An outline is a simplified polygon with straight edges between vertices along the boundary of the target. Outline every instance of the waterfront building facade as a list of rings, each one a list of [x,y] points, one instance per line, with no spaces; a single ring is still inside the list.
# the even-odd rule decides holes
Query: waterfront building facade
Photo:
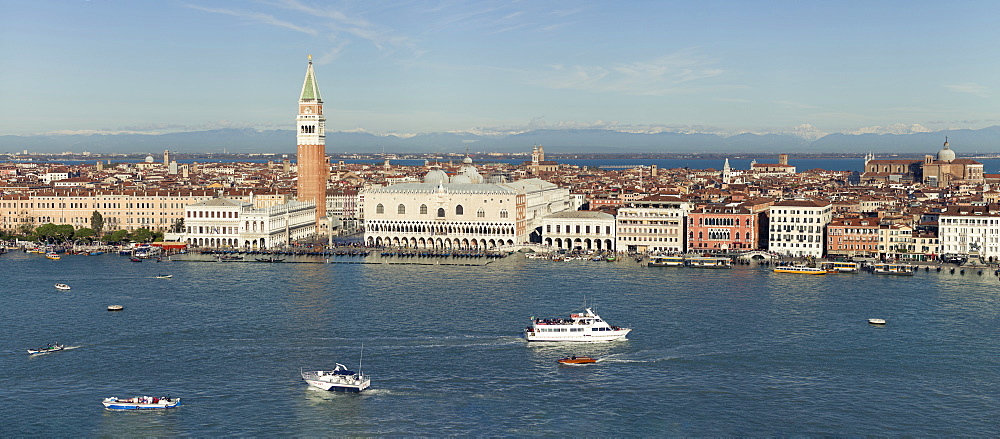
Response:
[[[685,236],[686,217],[693,207],[691,203],[678,197],[655,195],[627,202],[618,210],[616,231],[617,235],[616,248],[621,251],[644,253],[645,252],[656,252],[675,253],[684,252],[686,247]]]
[[[297,199],[302,202],[311,203],[315,206],[317,234],[321,232],[320,228],[324,223],[326,216],[326,191],[328,176],[328,166],[325,151],[325,118],[323,114],[323,103],[313,69],[312,58],[310,54],[307,70],[299,100],[297,121]]]
[[[252,203],[224,198],[216,198],[188,206],[185,210],[184,231],[179,233],[168,233],[165,238],[188,243],[192,246],[219,248],[269,249],[286,246],[296,240],[305,238],[314,233],[315,207],[308,203],[292,200],[286,203],[257,208]]]
[[[950,206],[941,212],[938,218],[939,253],[944,254],[953,254],[969,256],[976,256],[989,261],[996,261],[1000,256],[1000,205],[992,204],[984,206]]]
[[[774,203],[769,209],[769,229],[768,249],[777,253],[797,257],[823,257],[825,248],[825,236],[826,225],[832,220],[832,205],[829,201],[813,199],[803,199],[799,200],[785,200]]]
[[[540,227],[542,217],[568,209],[573,204],[568,190],[538,179],[528,179],[505,183],[486,183],[473,165],[471,158],[466,157],[458,174],[451,178],[441,169],[434,167],[425,175],[422,183],[405,183],[366,189],[363,198],[365,241],[367,245],[402,247],[448,249],[486,249],[529,242],[541,242]]]
[[[687,214],[687,250],[699,252],[724,252],[736,250],[748,250],[759,249],[761,226],[766,220],[766,216],[761,212],[756,213],[739,203],[718,204],[714,203],[697,207]]]
[[[855,217],[839,217],[831,220],[827,227],[827,256],[832,257],[877,257],[880,252],[880,227],[878,218],[870,217],[859,218]]]
[[[556,248],[571,250],[577,249],[586,251],[597,250],[615,251],[616,235],[616,218],[612,215],[597,211],[588,211],[568,210],[546,216],[541,220],[542,228],[542,244]]]

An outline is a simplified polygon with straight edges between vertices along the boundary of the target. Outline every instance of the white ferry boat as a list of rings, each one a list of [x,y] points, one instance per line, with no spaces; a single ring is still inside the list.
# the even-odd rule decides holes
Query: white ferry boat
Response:
[[[913,276],[915,271],[915,267],[905,264],[875,264],[873,270],[873,274],[882,274],[902,276]]]
[[[586,308],[584,313],[571,314],[569,318],[540,319],[532,318],[532,324],[523,331],[526,341],[565,342],[604,342],[624,339],[631,329],[611,326],[589,308]]]
[[[650,267],[679,267],[684,266],[685,262],[684,256],[674,255],[654,255],[649,258],[647,265]]]
[[[773,269],[773,272],[778,273],[809,274],[807,275],[824,275],[829,272],[825,269],[817,267],[810,267],[803,265],[791,265],[789,266],[780,266]]]
[[[732,259],[721,257],[693,257],[686,259],[687,267],[696,268],[723,269],[727,269],[732,268]]]

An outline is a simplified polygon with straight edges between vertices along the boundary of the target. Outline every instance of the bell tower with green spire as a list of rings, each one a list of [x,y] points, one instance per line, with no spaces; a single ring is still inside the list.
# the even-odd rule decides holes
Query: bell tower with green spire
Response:
[[[299,102],[297,120],[297,165],[298,169],[297,192],[297,200],[305,202],[314,203],[316,207],[317,233],[325,222],[326,218],[326,187],[328,170],[325,152],[325,118],[323,114],[323,103],[313,69],[312,56],[310,56]]]

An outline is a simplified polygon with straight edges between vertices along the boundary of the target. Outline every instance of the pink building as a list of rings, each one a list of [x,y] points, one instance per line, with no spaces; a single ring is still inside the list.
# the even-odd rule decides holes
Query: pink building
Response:
[[[741,204],[707,204],[696,208],[688,214],[688,235],[687,250],[698,252],[722,252],[734,250],[747,250],[760,249],[760,234],[762,229],[762,224],[766,222],[766,215],[762,212],[755,213],[748,208]]]

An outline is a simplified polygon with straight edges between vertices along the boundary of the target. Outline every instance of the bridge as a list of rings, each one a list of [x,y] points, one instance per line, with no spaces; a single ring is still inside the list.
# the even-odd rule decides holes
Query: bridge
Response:
[[[761,260],[763,259],[768,260],[779,259],[779,256],[773,253],[768,252],[759,250],[755,250],[739,254],[737,257],[738,259],[747,261],[754,260]]]

